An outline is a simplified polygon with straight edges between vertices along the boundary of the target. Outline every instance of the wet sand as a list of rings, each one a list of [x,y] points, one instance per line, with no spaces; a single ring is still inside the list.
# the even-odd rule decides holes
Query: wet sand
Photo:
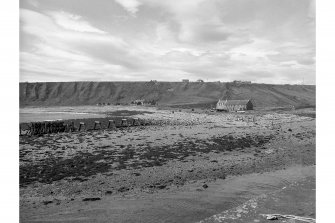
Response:
[[[278,178],[281,180],[285,182],[280,189],[275,189],[264,192],[258,195],[236,207],[224,211],[201,221],[198,223],[242,222],[270,222],[267,218],[268,215],[273,215],[278,214],[282,216],[285,215],[315,219],[316,215],[316,208],[315,204],[316,194],[315,168],[306,167],[302,169],[298,168],[294,170],[290,168],[282,172],[285,176]],[[297,170],[301,178],[287,181],[289,175],[296,171]],[[275,222],[300,222],[300,221],[279,217]],[[266,189],[267,186],[273,186],[270,184],[264,184]],[[261,182],[267,182],[265,177]],[[309,173],[303,173],[305,169]],[[261,184],[254,187],[262,187]],[[278,180],[277,176],[274,178]]]
[[[251,174],[240,176],[231,176],[224,179],[208,182],[206,181],[207,188],[203,187],[204,181],[199,181],[193,182],[186,185],[181,188],[172,187],[170,190],[158,191],[152,194],[146,193],[139,195],[130,194],[122,196],[108,196],[101,200],[92,202],[86,201],[75,201],[57,204],[49,204],[38,209],[33,208],[26,210],[24,222],[91,222],[95,221],[100,222],[194,222],[202,220],[205,222],[251,222],[257,219],[261,222],[263,220],[260,214],[277,213],[286,214],[294,214],[302,216],[315,216],[315,189],[315,166],[307,167],[297,166],[282,170],[260,174]],[[304,188],[308,182],[310,190],[300,194],[289,192],[291,202],[273,200],[279,194],[285,194],[290,188],[294,188],[295,192],[300,191]],[[302,203],[303,199],[308,199],[308,202]],[[286,206],[294,201],[294,205]],[[207,217],[215,214],[215,217]],[[273,204],[271,208],[268,203]],[[295,205],[295,209],[291,208]]]

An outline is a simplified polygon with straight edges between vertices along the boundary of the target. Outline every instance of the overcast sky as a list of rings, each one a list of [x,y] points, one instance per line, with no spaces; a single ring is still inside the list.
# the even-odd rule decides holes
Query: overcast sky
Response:
[[[206,81],[217,81],[248,80],[261,83],[295,83],[315,84],[315,2],[307,0],[163,0],[20,0],[20,81],[145,81],[154,79],[164,81],[178,81],[185,78],[192,80],[202,79]]]

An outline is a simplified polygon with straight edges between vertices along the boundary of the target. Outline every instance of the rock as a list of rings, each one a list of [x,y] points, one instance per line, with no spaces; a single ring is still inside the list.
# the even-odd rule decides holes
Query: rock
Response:
[[[278,220],[278,217],[273,215],[270,215],[265,218],[268,220]]]
[[[95,201],[100,200],[102,199],[98,197],[94,197],[92,198],[84,198],[83,201]]]
[[[202,187],[206,189],[207,187],[208,189],[208,185],[206,184],[205,183]]]
[[[216,174],[216,177],[220,179],[224,179],[222,180],[226,179],[226,174],[221,172],[220,172]]]
[[[129,188],[125,187],[122,187],[117,190],[120,192],[124,192],[129,191]]]
[[[159,185],[157,186],[156,187],[156,188],[161,189],[165,189],[166,187],[166,185]]]
[[[289,128],[288,131],[292,132],[292,129]]]
[[[52,201],[43,201],[44,206],[45,205],[47,205],[54,202]]]

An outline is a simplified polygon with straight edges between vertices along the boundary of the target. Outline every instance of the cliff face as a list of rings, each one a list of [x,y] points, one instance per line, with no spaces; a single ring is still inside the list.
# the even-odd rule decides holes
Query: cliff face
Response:
[[[279,85],[257,84],[240,84],[228,83],[206,82],[202,83],[194,82],[189,83],[175,82],[48,82],[44,83],[20,83],[20,106],[62,106],[93,105],[99,103],[129,103],[134,100],[138,99],[155,100],[160,105],[202,104],[217,102],[216,101],[221,98],[226,99],[252,99],[255,107],[280,106],[289,106],[287,105],[302,106],[315,105],[315,86],[307,85]]]

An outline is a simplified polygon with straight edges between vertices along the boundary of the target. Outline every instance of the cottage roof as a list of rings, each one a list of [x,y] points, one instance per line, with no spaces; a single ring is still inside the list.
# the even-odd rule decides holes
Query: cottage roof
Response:
[[[225,102],[225,105],[245,105],[251,100],[219,100],[219,102]]]

